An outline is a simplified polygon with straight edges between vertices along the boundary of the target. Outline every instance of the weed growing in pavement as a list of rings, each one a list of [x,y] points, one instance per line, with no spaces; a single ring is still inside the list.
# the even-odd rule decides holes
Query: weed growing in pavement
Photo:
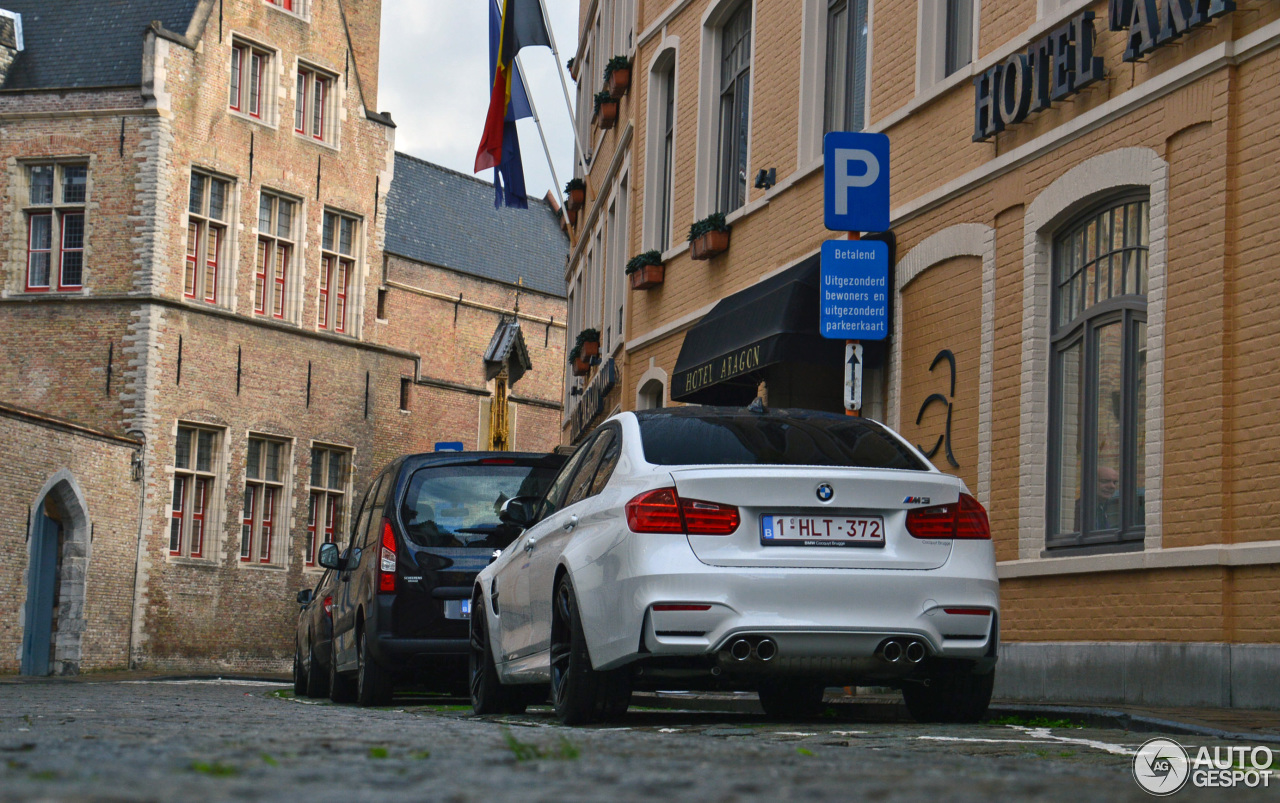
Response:
[[[32,726],[34,724],[32,718],[29,714],[23,714],[22,717],[28,727]]]
[[[431,754],[429,750],[423,750],[421,751],[417,751],[410,754],[410,757],[414,759],[423,760],[430,758]]]
[[[270,693],[270,696],[282,699],[292,699],[296,696],[292,689],[279,689]]]
[[[1060,758],[1069,758],[1075,756],[1075,751],[1063,751],[1058,754]]]
[[[29,777],[34,780],[56,780],[59,776],[55,771],[49,770],[39,771],[31,773]]]
[[[1049,758],[1052,752],[1046,749],[1041,749],[1037,748],[1030,751],[1035,755],[1041,758]]]
[[[370,747],[368,753],[370,759],[386,759],[389,755],[388,749],[384,747]]]
[[[261,758],[268,766],[275,767],[279,767],[279,762],[270,755],[265,752],[261,754]]]
[[[988,720],[987,724],[1004,726],[1009,725],[1038,728],[1083,729],[1084,724],[1066,718],[1030,717],[1024,717],[1016,715],[1009,715]]]
[[[215,761],[211,763],[203,762],[193,762],[190,767],[192,771],[216,777],[227,777],[236,775],[240,771],[235,766],[223,764]]]
[[[550,750],[545,750],[534,744],[519,741],[508,729],[504,729],[503,739],[517,761],[530,761],[540,759],[574,760],[580,757],[580,749],[565,737],[561,737],[557,746]]]
[[[803,747],[798,747],[797,752],[799,755],[811,757],[815,755],[813,752]]]

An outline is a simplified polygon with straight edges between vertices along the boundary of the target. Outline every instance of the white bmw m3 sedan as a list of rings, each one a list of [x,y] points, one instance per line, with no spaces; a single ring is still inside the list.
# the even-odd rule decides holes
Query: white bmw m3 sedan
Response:
[[[800,410],[757,408],[686,407],[622,413],[605,422],[578,448],[541,499],[514,498],[503,504],[502,519],[524,530],[477,578],[471,601],[471,697],[476,713],[519,712],[550,689],[557,716],[567,725],[612,719],[626,711],[633,690],[754,690],[771,717],[802,717],[817,714],[828,686],[870,685],[900,687],[911,715],[920,721],[977,721],[991,697],[998,642],[999,600],[994,555],[986,512],[958,478],[939,472],[915,447],[883,425],[867,419]]]

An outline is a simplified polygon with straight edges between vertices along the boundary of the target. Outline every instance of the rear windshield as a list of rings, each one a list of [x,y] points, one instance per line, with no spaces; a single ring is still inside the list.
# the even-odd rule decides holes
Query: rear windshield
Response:
[[[504,501],[517,496],[541,498],[557,472],[559,461],[543,461],[547,465],[450,465],[420,468],[411,476],[401,509],[401,520],[409,538],[418,545],[429,547],[499,547],[510,541],[509,526],[499,522],[498,514]]]
[[[889,434],[881,425],[864,419],[822,415],[775,415],[746,413],[720,415],[661,415],[640,418],[641,438],[646,460],[657,465],[745,464],[827,466],[924,470],[928,467]]]

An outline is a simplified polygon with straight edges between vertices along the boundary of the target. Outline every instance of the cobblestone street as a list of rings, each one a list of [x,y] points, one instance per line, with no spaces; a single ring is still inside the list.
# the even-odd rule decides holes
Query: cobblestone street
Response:
[[[335,801],[401,799],[462,801],[735,800],[1146,800],[1130,775],[1130,751],[1155,734],[1098,728],[1034,727],[1040,723],[955,726],[871,723],[828,718],[817,722],[774,723],[756,715],[635,709],[618,725],[580,729],[561,728],[546,707],[518,717],[475,718],[459,701],[427,705],[422,697],[402,696],[391,709],[368,710],[294,698],[284,686],[244,681],[0,682],[0,800],[149,800],[226,799]],[[1219,793],[1216,798],[1275,800],[1275,789]],[[1178,798],[1210,797],[1188,788]],[[1201,742],[1181,735],[1182,744]]]

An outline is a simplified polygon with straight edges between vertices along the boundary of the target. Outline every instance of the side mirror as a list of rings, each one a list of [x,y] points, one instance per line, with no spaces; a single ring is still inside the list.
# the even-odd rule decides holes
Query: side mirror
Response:
[[[338,570],[342,568],[338,545],[329,541],[320,545],[318,559],[318,563],[323,567],[329,569]]]
[[[537,501],[534,497],[514,497],[504,502],[499,513],[499,519],[503,523],[525,529],[532,523]]]
[[[297,602],[303,606],[309,605],[313,598],[313,591],[309,588],[301,589],[297,594]]]

